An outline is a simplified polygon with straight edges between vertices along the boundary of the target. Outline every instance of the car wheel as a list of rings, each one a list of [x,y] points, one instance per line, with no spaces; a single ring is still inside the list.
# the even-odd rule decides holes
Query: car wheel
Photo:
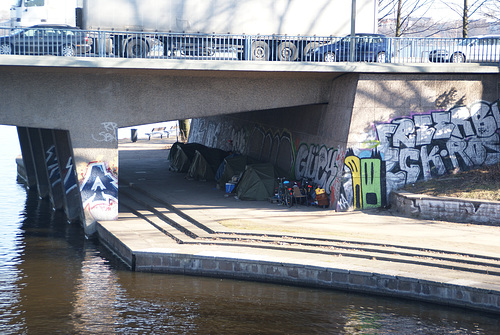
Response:
[[[5,43],[0,45],[0,54],[4,55],[8,55],[12,54],[12,48],[10,44]]]
[[[278,59],[281,61],[295,61],[297,58],[298,53],[297,51],[297,47],[291,42],[283,42],[279,44],[278,49]]]
[[[382,52],[378,53],[376,61],[379,63],[385,63],[386,61],[386,54],[385,52]]]
[[[72,57],[76,55],[76,52],[74,46],[70,45],[66,45],[61,48],[61,56],[68,57]]]
[[[148,45],[144,40],[138,39],[135,39],[128,41],[126,47],[126,57],[133,58],[146,58],[150,50]]]
[[[454,63],[461,63],[465,62],[465,56],[461,53],[454,53],[451,58],[451,62]]]
[[[266,42],[262,41],[255,41],[252,43],[251,50],[251,58],[252,60],[261,61],[268,61],[269,59],[269,47]]]
[[[331,52],[327,52],[326,54],[325,52],[324,59],[323,57],[324,62],[336,62],[336,60],[335,53]]]
[[[311,43],[307,43],[303,51],[303,53],[305,60],[312,61],[316,61],[317,59],[317,54],[313,53],[312,53],[314,49],[318,48],[320,45],[320,43],[316,42],[309,42]]]

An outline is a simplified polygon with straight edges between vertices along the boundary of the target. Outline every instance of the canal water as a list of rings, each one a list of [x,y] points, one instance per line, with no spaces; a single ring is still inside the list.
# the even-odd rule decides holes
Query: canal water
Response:
[[[20,153],[15,127],[0,126],[0,245],[0,334],[498,334],[500,327],[499,316],[430,304],[343,292],[221,279],[131,272],[96,241],[86,239],[79,224],[69,224],[62,213],[52,211],[48,202],[43,201],[16,182],[15,156]]]

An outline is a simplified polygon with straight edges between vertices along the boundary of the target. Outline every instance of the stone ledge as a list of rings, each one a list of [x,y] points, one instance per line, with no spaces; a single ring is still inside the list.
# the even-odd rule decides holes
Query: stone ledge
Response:
[[[447,282],[417,278],[384,274],[372,269],[364,271],[308,266],[292,263],[205,256],[173,253],[159,253],[137,252],[133,254],[136,259],[136,271],[179,274],[270,282],[274,283],[343,290],[424,301],[446,305],[471,308],[477,310],[496,313],[500,313],[500,292],[497,287],[480,288],[473,283]],[[154,257],[160,258],[161,262],[152,262]]]
[[[465,223],[494,225],[500,227],[500,202],[496,201],[443,197],[438,197],[412,193],[404,191],[393,191],[390,195],[390,203],[392,208],[399,213],[404,215],[422,219],[436,220]]]

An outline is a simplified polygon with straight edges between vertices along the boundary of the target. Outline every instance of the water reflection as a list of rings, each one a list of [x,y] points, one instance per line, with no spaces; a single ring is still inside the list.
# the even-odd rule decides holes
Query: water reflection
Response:
[[[80,274],[76,284],[75,297],[73,305],[73,310],[71,314],[73,330],[77,333],[86,334],[109,334],[116,333],[118,325],[122,324],[118,310],[116,308],[117,303],[120,299],[121,291],[120,287],[117,282],[117,276],[109,267],[104,259],[94,250],[88,249],[83,260]]]

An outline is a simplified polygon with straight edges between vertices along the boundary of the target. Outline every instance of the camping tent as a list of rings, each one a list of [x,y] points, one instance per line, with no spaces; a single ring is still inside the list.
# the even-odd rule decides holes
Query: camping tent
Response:
[[[237,186],[235,191],[239,199],[244,200],[265,200],[274,195],[276,180],[275,169],[273,165],[269,163],[264,163],[260,164],[253,164],[247,165],[243,174]]]
[[[189,178],[206,181],[209,180],[215,180],[215,174],[219,166],[224,159],[229,153],[220,149],[204,147],[197,149],[187,172]]]
[[[179,172],[187,172],[191,162],[190,159],[181,147],[177,147],[174,154],[169,154],[170,168],[168,168],[172,171]]]
[[[207,147],[201,144],[197,143],[189,143],[185,144],[180,142],[177,142],[172,145],[168,158],[170,162],[170,170],[178,172],[186,172],[188,171],[195,156],[197,150],[204,153],[204,150],[208,149]]]
[[[254,164],[258,163],[258,161],[247,156],[243,155],[232,155],[227,157],[226,157],[219,167],[216,178],[218,187],[221,189],[225,189],[225,184],[231,181],[233,176],[239,176],[245,171],[245,167],[250,164]]]

